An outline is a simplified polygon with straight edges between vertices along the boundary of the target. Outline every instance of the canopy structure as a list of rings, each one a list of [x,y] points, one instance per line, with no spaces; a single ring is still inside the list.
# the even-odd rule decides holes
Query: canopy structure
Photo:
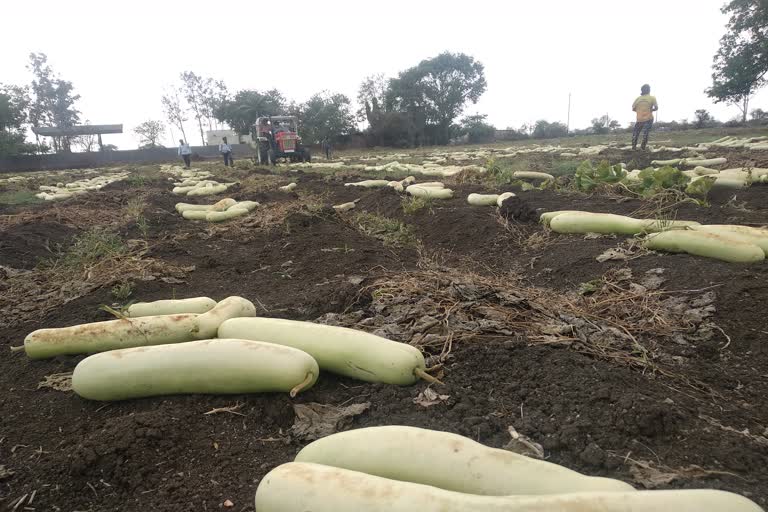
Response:
[[[123,124],[113,124],[111,125],[85,125],[65,127],[33,127],[32,130],[36,135],[54,137],[71,137],[83,135],[98,135],[98,141],[99,149],[103,150],[102,138],[100,137],[104,134],[119,134],[123,133]]]

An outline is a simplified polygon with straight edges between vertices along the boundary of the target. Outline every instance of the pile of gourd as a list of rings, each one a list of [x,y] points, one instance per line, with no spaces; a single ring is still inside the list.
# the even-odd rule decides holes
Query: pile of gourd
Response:
[[[221,183],[209,178],[213,176],[210,172],[193,169],[188,170],[178,166],[161,166],[161,171],[172,174],[176,177],[168,179],[174,182],[172,192],[177,195],[183,195],[192,197],[199,196],[206,196],[220,194],[227,191],[230,187],[236,184],[235,182],[227,183]]]
[[[740,138],[732,136],[727,136],[709,143],[702,143],[698,145],[698,149],[709,149],[713,147],[720,148],[743,148],[753,150],[768,150],[768,136],[761,136],[749,138]]]
[[[68,199],[77,195],[81,195],[95,190],[99,190],[112,183],[123,180],[130,175],[126,172],[98,176],[78,180],[68,183],[57,183],[55,186],[39,185],[40,193],[34,194],[39,198],[48,201],[52,201]]]
[[[502,207],[504,201],[512,197],[516,197],[515,193],[509,192],[498,194],[484,194],[472,193],[467,196],[467,201],[470,205],[477,206],[495,206]]]
[[[453,190],[446,188],[442,182],[431,182],[415,183],[416,177],[410,176],[399,181],[379,180],[365,180],[358,182],[345,183],[345,186],[368,188],[375,188],[390,187],[400,193],[404,192],[414,197],[419,197],[431,199],[448,199],[453,197]]]
[[[225,198],[211,205],[202,205],[183,203],[176,203],[175,208],[186,220],[204,220],[210,222],[220,222],[245,215],[257,207],[260,203],[253,201],[237,201],[231,198]]]
[[[528,512],[641,512],[677,511],[696,512],[760,512],[761,508],[750,500],[737,494],[716,490],[683,490],[637,491],[627,483],[609,478],[587,476],[552,463],[534,459],[508,451],[490,448],[465,437],[451,433],[404,426],[382,426],[358,429],[331,435],[310,443],[299,452],[294,461],[278,466],[261,479],[255,497],[255,507],[258,512]]]
[[[663,160],[655,160],[650,163],[655,166],[674,166],[680,168],[693,168],[681,172],[694,182],[700,179],[713,179],[713,187],[721,188],[733,188],[737,189],[747,187],[754,183],[768,183],[768,169],[744,167],[720,170],[712,168],[712,166],[722,166],[728,162],[726,158],[721,157],[712,159],[690,158]],[[633,170],[627,176],[627,180],[635,180],[639,179],[640,170]]]
[[[479,172],[485,172],[485,168],[477,165],[466,165],[462,166],[456,165],[440,165],[436,162],[429,162],[422,164],[410,164],[394,161],[383,165],[371,166],[364,167],[364,171],[381,172],[390,172],[417,173],[430,176],[438,176],[447,177],[455,175],[463,171],[468,170]]]
[[[703,225],[694,221],[647,219],[638,219],[620,215],[579,211],[555,211],[543,213],[540,218],[541,222],[557,233],[583,234],[590,233],[607,234],[646,235],[643,244],[647,249],[677,253],[684,253],[711,258],[733,263],[751,263],[763,261],[768,254],[768,229],[737,225]]]
[[[218,302],[206,297],[138,303],[131,306],[115,320],[51,329],[41,329],[30,333],[16,350],[24,350],[29,358],[39,359],[78,354],[93,354],[77,364],[72,377],[73,390],[83,398],[107,401],[163,395],[194,393],[216,394],[288,391],[293,395],[314,385],[321,369],[359,380],[398,385],[412,385],[421,378],[435,382],[427,373],[423,355],[417,348],[358,330],[299,321],[257,317],[254,305],[244,298],[233,296]]]
[[[292,397],[314,385],[321,370],[369,382],[411,386],[421,378],[436,381],[426,373],[424,355],[415,347],[352,329],[290,320],[257,317],[253,303],[238,296],[217,302],[207,297],[134,304],[117,320],[53,329],[41,329],[26,336],[23,348],[31,359],[42,359],[63,355],[96,353],[78,362],[72,377],[72,388],[81,398],[110,401],[176,394],[236,394],[266,392],[289,392]],[[254,503],[258,512],[374,512],[405,511],[436,512],[557,510],[561,511],[646,512],[666,510],[757,512],[761,509],[748,499],[730,493],[710,490],[660,491],[635,491],[629,484],[613,479],[587,476],[551,463],[484,446],[455,434],[408,427],[392,426],[361,429],[330,435],[304,447],[293,462],[274,468],[260,482]]]

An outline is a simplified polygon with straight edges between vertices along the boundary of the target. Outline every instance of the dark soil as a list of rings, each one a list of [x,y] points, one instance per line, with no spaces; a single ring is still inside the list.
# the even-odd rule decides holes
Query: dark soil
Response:
[[[22,269],[32,269],[41,259],[52,258],[58,249],[67,245],[73,235],[78,232],[76,229],[53,222],[32,222],[13,226],[3,232],[0,241],[0,265]]]
[[[652,268],[664,268],[667,291],[711,289],[717,294],[715,321],[724,333],[713,342],[687,347],[679,371],[709,387],[710,393],[680,385],[663,376],[595,358],[561,346],[529,344],[514,336],[496,341],[468,340],[455,345],[444,371],[446,402],[425,409],[412,401],[427,384],[403,388],[357,382],[324,373],[316,386],[294,400],[336,405],[370,401],[371,408],[354,420],[352,427],[404,424],[457,432],[497,448],[509,442],[508,426],[544,445],[547,459],[585,473],[620,478],[641,487],[629,471],[633,459],[670,471],[696,465],[719,473],[703,478],[681,476],[662,488],[716,488],[738,492],[765,506],[768,502],[768,432],[768,331],[764,317],[768,291],[768,264],[740,266],[683,255],[645,255],[629,261],[597,263],[596,255],[624,243],[624,237],[588,239],[578,236],[546,235],[535,219],[542,210],[575,209],[629,214],[646,205],[642,201],[537,191],[522,192],[498,214],[495,207],[469,207],[465,195],[487,189],[476,185],[453,186],[457,196],[405,215],[400,197],[390,189],[362,190],[343,186],[344,179],[326,179],[302,172],[296,193],[232,191],[235,197],[263,202],[259,212],[286,211],[268,220],[259,213],[230,224],[212,226],[182,220],[172,208],[178,200],[161,180],[140,187],[113,186],[107,208],[120,209],[137,193],[146,197],[146,234],[128,216],[111,216],[108,226],[126,238],[145,238],[151,247],[147,256],[194,268],[184,282],[136,281],[131,300],[207,295],[216,299],[239,294],[255,302],[261,315],[312,320],[325,313],[345,311],[366,301],[365,285],[384,271],[413,271],[428,258],[443,265],[491,274],[517,276],[529,284],[567,292],[614,269],[627,267],[637,276]],[[37,388],[44,376],[71,370],[82,356],[33,361],[7,350],[32,330],[107,319],[98,306],[114,301],[108,289],[99,289],[47,316],[0,332],[0,465],[14,474],[0,477],[0,506],[13,508],[17,499],[36,493],[31,507],[37,510],[161,511],[218,510],[230,499],[236,511],[253,510],[253,495],[260,479],[274,466],[291,460],[303,444],[286,434],[295,419],[288,395],[188,396],[145,399],[105,405],[80,399],[73,393]],[[65,245],[82,228],[56,223],[52,215],[43,222],[11,225],[0,232],[0,264],[24,269],[52,243]],[[768,223],[768,187],[755,186],[747,191],[712,197],[709,209],[685,203],[675,217],[711,223]],[[421,246],[389,247],[357,230],[352,217],[360,210],[400,220],[412,228]],[[50,208],[87,210],[105,197],[95,195],[56,205],[34,206],[36,212]],[[357,209],[339,216],[328,206],[358,199]],[[240,415],[203,413],[241,402]],[[304,205],[306,194],[323,204]]]

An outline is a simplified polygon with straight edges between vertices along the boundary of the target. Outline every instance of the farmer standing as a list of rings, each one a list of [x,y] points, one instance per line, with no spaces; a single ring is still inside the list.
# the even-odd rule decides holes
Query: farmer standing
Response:
[[[322,142],[322,149],[325,154],[326,158],[326,160],[330,160],[331,158],[332,147],[329,139],[324,139]]]
[[[180,138],[179,142],[178,155],[182,157],[185,164],[185,169],[190,169],[190,165],[191,151],[190,145]]]
[[[641,88],[641,95],[634,102],[631,109],[636,112],[636,123],[634,127],[632,141],[632,149],[635,150],[637,145],[639,135],[642,131],[643,135],[641,149],[645,150],[652,125],[654,120],[653,116],[653,112],[659,109],[656,98],[650,94],[650,85],[644,84]]]
[[[219,152],[224,156],[224,162],[225,166],[233,166],[232,149],[228,142],[226,137],[222,137],[222,142],[219,146]]]

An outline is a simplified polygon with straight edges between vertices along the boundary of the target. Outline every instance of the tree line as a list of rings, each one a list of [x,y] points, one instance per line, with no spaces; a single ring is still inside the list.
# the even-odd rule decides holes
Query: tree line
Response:
[[[303,102],[290,101],[278,90],[248,89],[230,92],[224,82],[186,71],[180,74],[178,83],[165,92],[161,98],[165,121],[187,140],[187,122],[194,122],[202,144],[206,143],[204,131],[226,126],[240,134],[248,134],[258,117],[287,114],[298,116],[302,138],[311,145],[327,139],[341,144],[358,135],[367,145],[400,147],[450,143],[453,138],[468,142],[485,142],[495,139],[496,129],[482,113],[461,117],[467,106],[476,103],[487,88],[484,66],[470,55],[445,52],[435,57],[424,60],[390,78],[380,74],[366,77],[359,86],[356,110],[349,96],[328,91],[319,92]],[[693,121],[682,120],[656,124],[674,129],[768,123],[768,114],[760,108],[750,110],[750,98],[768,81],[768,3],[764,0],[729,0],[721,10],[729,19],[713,63],[712,85],[704,91],[716,104],[721,102],[738,106],[741,117],[721,124],[704,109],[696,110]],[[33,144],[27,141],[26,128],[47,126],[66,127],[88,123],[75,106],[79,98],[71,82],[63,79],[52,69],[45,54],[31,53],[27,67],[32,75],[31,84],[24,86],[0,84],[0,156],[54,151],[67,152],[76,146],[90,152],[94,145],[94,136],[50,138],[50,147],[37,138]],[[585,133],[607,133],[623,129],[618,122],[605,115],[596,117],[588,128],[571,130],[561,122],[542,120],[505,130],[506,139],[552,138]],[[164,121],[148,120],[133,128],[140,141],[140,147],[160,147],[165,129]],[[358,122],[368,125],[362,131],[358,127]]]

